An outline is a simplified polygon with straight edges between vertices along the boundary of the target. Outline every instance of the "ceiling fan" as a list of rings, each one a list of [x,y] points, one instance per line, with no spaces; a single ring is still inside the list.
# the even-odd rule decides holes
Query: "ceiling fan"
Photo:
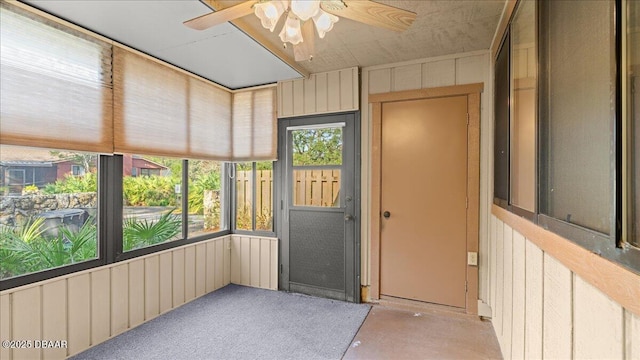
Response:
[[[250,14],[255,14],[261,21],[263,27],[273,32],[281,18],[286,18],[279,35],[285,47],[287,42],[292,44],[296,61],[312,60],[314,52],[314,28],[320,38],[324,38],[325,33],[331,30],[340,17],[391,30],[401,32],[405,30],[412,24],[416,17],[416,13],[368,0],[249,0],[226,8],[220,8],[214,12],[185,21],[184,25],[197,30],[203,30],[225,22],[231,21]]]

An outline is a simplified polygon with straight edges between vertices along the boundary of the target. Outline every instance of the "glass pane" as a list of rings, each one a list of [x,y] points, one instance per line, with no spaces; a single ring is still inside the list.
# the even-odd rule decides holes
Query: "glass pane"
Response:
[[[240,163],[236,164],[236,229],[253,231],[252,213],[253,181],[253,165],[250,163]]]
[[[2,145],[0,152],[0,280],[16,276],[97,258],[97,227],[96,222],[98,197],[97,192],[97,154]],[[73,167],[82,168],[81,175],[74,175]]]
[[[627,74],[629,101],[628,109],[629,109],[630,130],[632,141],[631,141],[633,168],[633,176],[631,196],[635,199],[633,203],[634,209],[632,217],[631,238],[631,243],[640,246],[640,141],[640,2],[636,1],[627,1],[627,31],[628,67]]]
[[[495,95],[494,100],[495,116],[494,139],[494,198],[502,200],[506,203],[508,199],[509,184],[508,180],[509,174],[509,99],[510,92],[509,87],[509,51],[510,45],[509,34],[508,34],[497,56],[495,67]]]
[[[188,165],[189,188],[188,195],[188,219],[189,223],[188,230],[188,236],[191,237],[226,229],[224,218],[224,203],[225,203],[222,178],[222,173],[223,163],[214,161],[189,160]]]
[[[272,200],[273,192],[273,162],[267,161],[256,163],[256,209],[255,230],[269,231],[273,231],[273,204]]]
[[[614,1],[552,1],[546,3],[545,20],[548,32],[545,36],[544,54],[545,86],[542,120],[544,132],[541,136],[543,163],[541,167],[542,177],[541,212],[555,218],[608,234],[612,231],[611,223],[613,182],[611,169],[612,137],[611,131],[615,117],[615,76]]]
[[[300,206],[335,207],[340,207],[340,192],[341,172],[339,169],[327,170],[309,170],[293,169],[293,206]]]
[[[342,127],[334,127],[332,128],[317,129],[291,130],[293,157],[293,166],[323,165],[342,165]]]
[[[182,159],[127,154],[123,154],[123,245],[124,252],[182,238],[181,197],[182,175]]]
[[[528,0],[520,3],[511,26],[511,57],[512,93],[510,170],[511,204],[531,212],[535,211],[535,185],[536,145],[535,141],[536,111],[536,30],[535,1]]]

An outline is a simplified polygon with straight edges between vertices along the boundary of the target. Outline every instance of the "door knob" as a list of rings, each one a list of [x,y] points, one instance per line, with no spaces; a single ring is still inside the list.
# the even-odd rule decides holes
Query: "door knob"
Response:
[[[391,215],[392,214],[388,211],[384,211],[383,215],[385,218],[389,218]]]
[[[345,221],[349,221],[353,220],[353,216],[349,214],[346,214],[344,218]]]

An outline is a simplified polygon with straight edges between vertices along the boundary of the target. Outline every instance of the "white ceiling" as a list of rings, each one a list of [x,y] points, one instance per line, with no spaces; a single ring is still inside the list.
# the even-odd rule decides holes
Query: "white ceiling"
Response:
[[[235,89],[300,77],[297,72],[228,22],[203,31],[192,30],[184,26],[181,22],[212,11],[199,0],[22,0],[40,9],[209,79],[231,89]],[[506,0],[393,0],[380,2],[417,13],[417,18],[410,28],[402,34],[342,18],[323,39],[315,38],[316,53],[312,62],[301,62],[302,67],[312,73],[335,70],[355,66],[362,67],[485,49],[489,48]],[[278,36],[281,25],[272,33],[262,28],[254,15],[244,17],[250,26],[263,32],[274,46],[283,46]],[[219,1],[226,7],[241,1]],[[289,46],[285,51],[293,57],[292,50]]]

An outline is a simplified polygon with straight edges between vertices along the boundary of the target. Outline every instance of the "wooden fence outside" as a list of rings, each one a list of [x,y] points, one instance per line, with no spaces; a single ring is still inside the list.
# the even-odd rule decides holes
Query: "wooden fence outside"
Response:
[[[339,206],[340,170],[294,170],[294,179],[293,204],[299,206],[320,206],[324,207]],[[256,181],[257,183],[255,204],[258,212],[271,212],[273,208],[272,197],[273,175],[271,170],[258,170],[256,173]],[[238,171],[236,174],[237,197],[238,207],[246,211],[251,211],[252,181],[253,181],[251,171]]]

